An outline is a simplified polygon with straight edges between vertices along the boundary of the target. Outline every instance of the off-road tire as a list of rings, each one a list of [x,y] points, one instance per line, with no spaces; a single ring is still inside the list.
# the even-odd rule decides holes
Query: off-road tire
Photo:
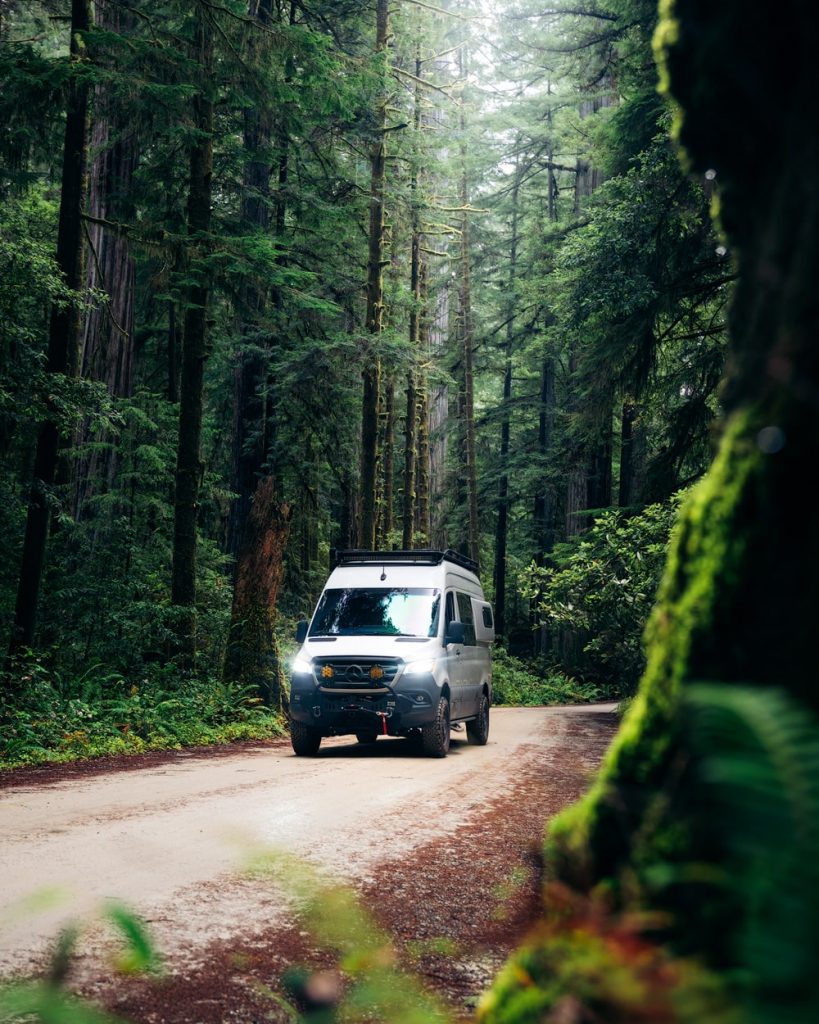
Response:
[[[447,755],[450,745],[450,712],[448,699],[442,696],[439,701],[434,722],[422,726],[422,743],[425,754],[432,757],[442,758]]]
[[[487,744],[489,733],[489,699],[485,693],[482,693],[480,701],[478,714],[476,718],[466,723],[467,741],[471,744],[480,746]]]
[[[291,746],[297,756],[314,756],[318,752],[322,737],[320,732],[315,728],[295,720],[291,720],[290,727]]]
[[[359,744],[366,745],[375,743],[379,734],[377,730],[361,730],[354,733]]]

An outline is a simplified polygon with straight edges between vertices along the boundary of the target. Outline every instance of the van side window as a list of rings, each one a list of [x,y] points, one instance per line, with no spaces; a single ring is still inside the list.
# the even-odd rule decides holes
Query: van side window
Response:
[[[455,618],[454,598],[452,592],[447,592],[446,597],[444,633],[445,637],[449,624],[456,619]]]
[[[465,645],[476,646],[476,641],[471,599],[468,595],[458,592],[457,599],[460,621],[464,624],[465,630],[465,637],[464,641]]]

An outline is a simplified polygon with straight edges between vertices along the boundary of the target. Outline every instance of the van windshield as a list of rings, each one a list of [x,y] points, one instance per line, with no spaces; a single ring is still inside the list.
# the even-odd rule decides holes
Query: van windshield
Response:
[[[318,606],[310,630],[309,636],[326,635],[339,636],[362,635],[376,635],[432,637],[437,634],[440,591],[432,588],[345,588],[324,590]]]

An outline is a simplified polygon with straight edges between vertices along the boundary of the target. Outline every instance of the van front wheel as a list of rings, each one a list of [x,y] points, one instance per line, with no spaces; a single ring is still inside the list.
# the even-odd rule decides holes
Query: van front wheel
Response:
[[[439,701],[434,721],[422,727],[422,741],[424,752],[429,756],[441,758],[447,755],[450,745],[450,713],[448,700],[442,696]]]
[[[291,744],[296,756],[313,756],[318,752],[322,738],[319,730],[300,722],[292,720],[290,726]]]

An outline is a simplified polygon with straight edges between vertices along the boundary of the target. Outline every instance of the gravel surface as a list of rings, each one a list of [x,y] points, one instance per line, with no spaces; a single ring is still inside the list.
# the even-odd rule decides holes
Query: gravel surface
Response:
[[[490,744],[476,749],[454,732],[452,754],[442,761],[424,758],[404,740],[379,740],[373,749],[360,747],[343,738],[326,743],[317,759],[292,758],[287,740],[27,770],[0,777],[0,870],[5,880],[0,931],[0,963],[5,974],[42,972],[53,930],[68,918],[64,909],[14,915],[14,907],[46,879],[73,891],[70,913],[87,915],[103,896],[121,897],[147,920],[166,959],[166,974],[158,980],[112,978],[105,954],[108,943],[99,924],[86,929],[73,977],[73,987],[134,1022],[288,1021],[292,1016],[280,1003],[282,973],[295,965],[331,973],[337,966],[331,951],[320,948],[291,909],[287,889],[241,871],[251,852],[275,845],[356,890],[371,918],[392,937],[398,963],[416,973],[460,1017],[468,1017],[480,992],[537,915],[543,823],[583,792],[618,724],[611,705],[568,708],[493,709]]]

